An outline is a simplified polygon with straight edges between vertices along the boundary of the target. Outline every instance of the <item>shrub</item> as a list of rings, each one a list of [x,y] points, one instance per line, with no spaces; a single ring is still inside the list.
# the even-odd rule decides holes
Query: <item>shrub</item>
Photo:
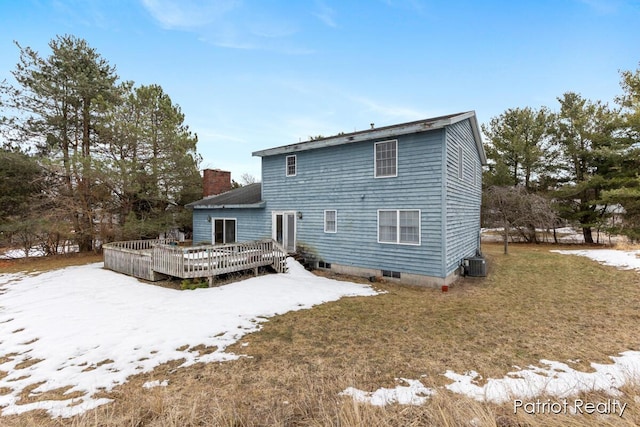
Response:
[[[199,288],[208,288],[208,283],[207,281],[202,279],[203,278],[195,278],[191,280],[187,279],[182,280],[181,284],[180,286],[182,290],[193,290]]]

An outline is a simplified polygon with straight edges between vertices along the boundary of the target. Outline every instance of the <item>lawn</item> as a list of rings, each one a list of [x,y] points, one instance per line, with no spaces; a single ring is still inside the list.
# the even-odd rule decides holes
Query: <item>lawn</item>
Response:
[[[34,425],[224,425],[237,426],[272,425],[327,425],[344,426],[367,425],[533,425],[640,425],[640,385],[633,381],[621,387],[622,394],[614,397],[627,405],[624,416],[588,414],[527,414],[522,410],[514,414],[513,402],[501,403],[479,402],[446,389],[453,381],[444,375],[448,371],[463,374],[472,370],[478,373],[475,385],[481,387],[489,381],[530,366],[543,367],[542,359],[566,363],[570,368],[587,373],[597,370],[591,363],[611,364],[611,357],[630,350],[640,351],[640,272],[631,270],[624,271],[581,257],[552,253],[553,245],[510,245],[510,255],[502,255],[501,244],[486,244],[482,247],[489,261],[488,278],[468,278],[458,281],[448,292],[378,283],[373,286],[384,293],[374,296],[351,297],[272,317],[256,332],[243,336],[237,343],[227,347],[225,351],[248,356],[220,363],[198,363],[177,369],[182,361],[170,361],[149,372],[130,377],[128,382],[98,396],[115,400],[74,418],[52,420],[40,410],[0,419],[9,426]],[[339,393],[350,387],[371,392],[404,384],[399,379],[417,380],[436,393],[419,406],[391,405],[380,407],[358,402]],[[570,397],[599,402],[613,398],[604,392],[583,393]],[[149,388],[150,381],[165,381],[165,386]],[[559,398],[543,395],[538,397],[544,402]]]

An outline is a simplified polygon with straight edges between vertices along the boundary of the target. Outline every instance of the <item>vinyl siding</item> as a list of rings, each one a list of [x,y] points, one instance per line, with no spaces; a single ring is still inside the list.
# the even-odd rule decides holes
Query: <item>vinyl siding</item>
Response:
[[[302,213],[302,219],[297,220],[297,244],[325,262],[383,270],[389,270],[440,277],[443,262],[442,251],[442,147],[445,132],[441,129],[398,137],[398,176],[390,178],[374,178],[374,143],[388,139],[374,140],[297,152],[297,175],[285,177],[285,155],[263,157],[263,200],[267,201],[267,212],[291,210]],[[378,209],[419,209],[421,213],[421,246],[416,246],[377,243],[377,213]],[[337,233],[324,233],[324,213],[326,209],[337,210]]]
[[[459,265],[463,258],[474,255],[476,250],[479,246],[481,193],[481,175],[482,171],[479,154],[473,136],[471,126],[468,120],[446,127],[446,134],[446,204],[445,219],[446,239],[444,243],[446,254],[446,266],[445,275],[454,271]],[[462,146],[463,156],[463,176],[461,180],[458,175],[458,151]]]
[[[469,119],[443,128],[390,138],[376,139],[296,152],[296,176],[286,176],[286,157],[292,153],[262,157],[262,198],[267,207],[259,209],[194,209],[194,243],[211,242],[211,223],[208,218],[237,218],[237,239],[241,241],[269,238],[271,234],[272,211],[296,211],[302,218],[296,218],[298,247],[325,262],[377,270],[388,270],[443,278],[454,272],[463,258],[474,254],[479,244],[479,239],[482,168]],[[378,213],[379,209],[419,209],[421,217],[421,245],[378,244]],[[374,143],[397,138],[398,161],[396,177],[374,178]],[[324,233],[324,210],[337,210],[337,233]],[[458,148],[464,149],[463,178],[458,177]]]
[[[266,216],[265,209],[194,209],[193,216],[193,241],[195,245],[204,242],[211,243],[212,239],[212,222],[208,221],[208,217],[215,218],[236,218],[237,241],[244,241],[257,240],[271,237],[270,230],[270,220]]]

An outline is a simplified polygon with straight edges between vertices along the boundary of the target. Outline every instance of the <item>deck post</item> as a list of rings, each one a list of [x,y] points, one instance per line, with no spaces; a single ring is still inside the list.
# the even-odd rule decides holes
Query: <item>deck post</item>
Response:
[[[213,287],[215,282],[215,276],[209,276],[208,279],[208,284],[209,288]]]

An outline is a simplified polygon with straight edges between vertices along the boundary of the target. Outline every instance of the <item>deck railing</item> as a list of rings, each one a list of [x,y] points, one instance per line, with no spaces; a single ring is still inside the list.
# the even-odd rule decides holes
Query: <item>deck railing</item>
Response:
[[[218,275],[233,272],[271,265],[279,272],[286,272],[286,252],[276,243],[272,240],[255,241],[222,245],[212,245],[189,247],[180,247],[168,245],[157,245],[153,247],[153,269],[157,272],[180,278],[214,277]]]
[[[105,267],[115,271],[152,281],[168,276],[183,278],[209,278],[211,282],[217,275],[271,265],[278,272],[282,273],[287,271],[286,261],[287,253],[278,243],[272,240],[263,240],[223,245],[210,245],[186,247],[176,246],[172,240],[156,239],[107,243],[103,246]]]
[[[153,270],[152,249],[154,245],[172,243],[173,241],[169,239],[153,239],[149,240],[141,240],[112,242],[103,245],[104,263],[105,268],[147,280],[152,281],[158,280],[162,277]]]

